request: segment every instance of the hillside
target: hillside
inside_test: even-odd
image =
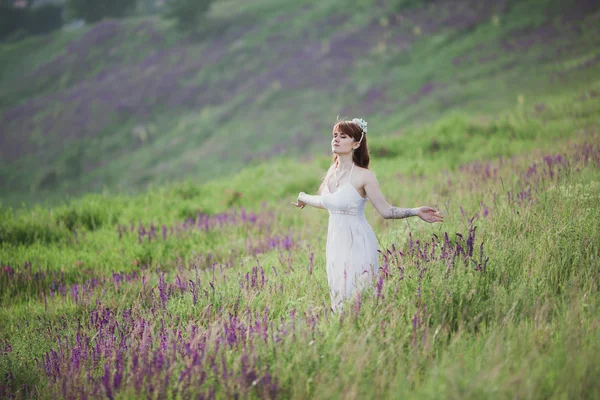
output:
[[[549,0],[530,2],[499,1],[488,4],[472,0],[434,2],[429,5],[399,1],[349,3],[338,0],[288,2],[275,0],[247,2],[239,9],[236,2],[218,1],[200,35],[182,37],[163,21],[155,18],[104,21],[78,32],[64,32],[0,46],[3,67],[0,76],[0,113],[3,122],[0,134],[0,199],[6,204],[57,200],[91,191],[135,192],[148,186],[188,178],[197,183],[238,172],[244,166],[284,155],[303,158],[326,154],[329,132],[336,116],[361,116],[372,122],[374,137],[400,134],[410,127],[430,122],[453,110],[472,115],[493,116],[517,106],[532,107],[549,97],[575,93],[596,79],[600,63],[600,15],[595,1],[564,2]]]
[[[0,399],[191,399],[510,399],[600,399],[600,236],[598,230],[600,187],[600,78],[598,45],[600,14],[594,1],[501,1],[482,6],[473,1],[356,1],[294,2],[256,0],[218,3],[200,37],[179,37],[161,20],[146,18],[103,22],[80,31],[1,45],[0,285]],[[338,312],[332,313],[327,258],[328,212],[308,207],[301,210],[290,205],[300,191],[315,193],[331,158],[329,140],[336,113],[367,118],[371,164],[387,202],[396,207],[434,206],[444,216],[444,224],[428,224],[416,217],[397,220],[383,219],[368,202],[364,214],[378,241],[378,272],[372,286],[352,295]]]
[[[215,180],[205,185],[181,184],[158,188],[136,196],[87,196],[62,207],[25,209],[16,214],[3,208],[0,223],[0,398],[235,398],[396,398],[400,392],[404,398],[596,398],[599,372],[600,238],[597,233],[598,198],[600,194],[600,84],[574,96],[547,102],[544,109],[511,112],[502,120],[483,122],[454,117],[384,142],[389,155],[373,162],[387,200],[401,206],[433,205],[445,214],[444,224],[433,226],[418,220],[388,221],[379,218],[371,206],[365,211],[379,239],[380,277],[373,288],[349,300],[340,314],[331,314],[325,269],[326,212],[311,209],[297,210],[288,205],[299,189],[315,188],[326,158],[295,169],[296,161],[283,159],[244,169],[230,180]]]

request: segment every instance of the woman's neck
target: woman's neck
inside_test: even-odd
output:
[[[339,155],[338,156],[338,164],[337,169],[341,170],[345,170],[351,168],[353,161],[352,153],[347,154]]]

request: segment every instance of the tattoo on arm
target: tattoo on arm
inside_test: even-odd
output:
[[[388,218],[391,219],[401,219],[414,216],[417,215],[415,209],[408,208],[408,209],[405,208],[391,207],[388,213]]]

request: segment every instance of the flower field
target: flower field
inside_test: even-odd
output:
[[[0,399],[246,399],[516,399],[600,399],[600,224],[600,96],[599,9],[593,1],[498,2],[390,0],[381,2],[326,0],[320,2],[275,0],[239,2],[218,1],[199,36],[179,34],[160,18],[142,17],[103,21],[80,30],[0,44],[0,117]],[[365,213],[379,240],[379,275],[373,287],[348,300],[337,314],[331,311],[325,264],[328,213],[314,208],[297,209],[290,204],[301,190],[314,195],[332,159],[327,151],[336,114],[368,120],[371,163],[387,202],[397,207],[433,206],[443,214],[445,223],[431,225],[417,219],[383,220],[369,204]]]
[[[532,135],[531,126],[543,119],[535,113],[509,115],[503,124],[466,123],[471,132],[513,136],[523,150],[495,157],[489,147],[487,156],[440,169],[432,158],[421,161],[428,172],[409,178],[387,163],[403,164],[402,157],[373,159],[385,194],[394,205],[434,204],[446,215],[444,225],[428,225],[417,220],[385,221],[368,210],[380,244],[380,275],[376,286],[350,300],[339,314],[331,314],[324,264],[325,211],[292,209],[285,202],[248,201],[244,207],[233,206],[220,212],[186,211],[184,204],[202,196],[207,187],[179,184],[132,198],[90,196],[56,209],[33,209],[18,215],[5,211],[0,272],[2,398],[9,398],[289,398],[423,398],[597,397],[600,350],[598,328],[600,239],[596,218],[600,188],[600,139],[598,123],[599,98],[587,95],[584,100],[547,106],[543,114],[547,133],[555,132],[553,140]],[[427,128],[450,157],[459,157],[449,140],[462,137],[466,151],[479,145],[466,136],[455,118]],[[432,146],[427,137],[417,133],[405,137]],[[306,172],[298,171],[291,177],[301,181]]]

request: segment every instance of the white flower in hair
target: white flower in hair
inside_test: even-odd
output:
[[[360,118],[355,118],[350,122],[356,123],[366,135],[367,132],[367,123],[364,119]]]

